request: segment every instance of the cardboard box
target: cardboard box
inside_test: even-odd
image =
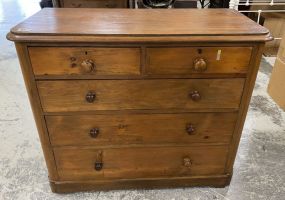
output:
[[[284,50],[282,50],[281,57],[282,58],[277,57],[275,62],[270,80],[268,87],[268,92],[269,94],[276,103],[285,111],[285,61]],[[283,43],[285,43],[285,39],[284,38]],[[279,52],[280,52],[279,50],[278,54],[279,56]]]
[[[282,37],[285,33],[285,14],[283,13],[265,13],[261,16],[264,18],[264,22],[263,26],[269,29],[270,32],[274,38],[282,38]],[[265,49],[264,54],[267,56],[276,56],[280,45],[280,40],[272,40],[274,41],[267,42],[265,46]]]
[[[285,33],[285,13],[279,12],[262,12],[261,14],[259,23],[268,29],[274,38],[282,38],[282,37]],[[274,41],[267,42],[265,46],[264,55],[267,56],[276,56],[277,54],[280,43],[280,40],[272,40]],[[285,10],[285,5],[276,5],[272,6],[268,5],[252,5],[251,7],[250,5],[250,10],[256,10],[254,11],[261,10]],[[257,21],[258,16],[258,12],[253,12],[255,13],[246,13],[246,15],[250,18],[255,21]]]
[[[285,36],[284,34],[283,36],[284,40],[283,38],[280,42],[280,45],[277,56],[281,61],[285,63]]]

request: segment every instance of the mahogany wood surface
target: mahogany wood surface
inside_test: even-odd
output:
[[[190,10],[158,9],[130,10],[116,9],[45,9],[14,27],[6,37],[15,42],[17,51],[39,134],[47,166],[52,191],[59,193],[92,190],[202,186],[222,187],[230,183],[235,159],[247,111],[254,85],[264,45],[271,37],[267,29],[257,24],[236,11],[227,9]]]
[[[152,80],[92,80],[88,81],[86,80],[76,81],[72,80],[66,81],[38,81],[37,85],[39,92],[43,109],[46,113],[47,112],[89,111],[102,110],[120,110],[143,109],[147,110],[152,109],[173,109],[173,108],[190,110],[197,108],[238,108],[244,85],[244,79],[180,79]],[[202,99],[196,101],[192,99],[191,92],[198,91]],[[86,100],[86,95],[91,91],[95,95],[94,99],[91,103]]]
[[[139,10],[131,9],[74,9],[46,8],[27,19],[23,22],[11,29],[11,32],[15,34],[27,34],[36,35],[40,34],[49,35],[129,35],[127,36],[166,35],[180,36],[187,35],[263,35],[268,33],[267,29],[257,24],[239,12],[231,9],[207,9],[203,10],[197,9],[137,9]],[[71,21],[74,23],[66,23]]]
[[[162,144],[166,143],[170,144],[204,142],[212,142],[229,143],[236,123],[237,113],[188,113],[186,114],[131,114],[97,115],[60,116],[46,116],[46,120],[51,142],[54,146],[71,145],[117,145],[140,144],[144,145],[151,144]],[[95,128],[99,129],[96,137],[92,137],[89,131]],[[187,127],[191,125],[194,130],[191,132],[187,131]]]
[[[15,43],[15,45],[17,52],[18,57],[20,62],[21,68],[22,73],[24,78],[26,88],[29,98],[34,117],[36,124],[44,155],[46,163],[48,169],[49,179],[52,180],[57,180],[58,178],[58,173],[56,167],[54,155],[51,146],[49,137],[46,126],[42,109],[36,85],[35,78],[34,80],[32,69],[29,60],[28,52],[27,47],[25,44],[19,43]]]
[[[225,175],[190,176],[178,177],[171,177],[147,178],[125,179],[115,179],[95,180],[89,181],[85,180],[81,181],[51,181],[50,184],[52,191],[58,193],[69,193],[79,191],[101,191],[129,189],[141,189],[172,188],[179,188],[192,187],[199,186],[199,187],[207,185],[213,187],[224,187],[230,183],[231,176],[227,174]]]
[[[250,65],[250,70],[247,77],[245,86],[243,96],[241,100],[241,106],[239,112],[239,119],[237,122],[232,139],[230,147],[229,159],[228,157],[226,168],[227,166],[227,173],[232,174],[233,172],[233,167],[235,158],[237,153],[238,147],[243,129],[244,124],[246,117],[250,101],[254,86],[255,86],[255,82],[257,75],[262,55],[264,47],[264,44],[259,46],[255,46],[254,53],[253,53]]]
[[[66,44],[66,42],[73,42],[74,44],[78,44],[78,42],[86,43],[87,42],[96,42],[96,44],[107,44],[105,45],[112,44],[142,44],[146,43],[163,44],[171,42],[172,43],[185,44],[185,42],[189,43],[190,42],[211,42],[209,43],[220,42],[222,43],[227,42],[251,42],[253,41],[257,43],[260,42],[260,43],[267,42],[273,40],[273,37],[269,33],[262,35],[231,35],[227,36],[217,35],[210,35],[206,37],[202,35],[193,35],[177,37],[172,35],[168,36],[139,36],[133,37],[117,35],[113,36],[108,36],[88,35],[83,37],[80,35],[65,35],[67,36],[59,35],[48,35],[48,37],[44,35],[31,35],[27,34],[27,35],[16,34],[9,32],[6,36],[8,40],[14,41],[25,42],[37,42],[35,43],[41,42],[44,44],[50,44],[47,42],[50,42]]]
[[[81,47],[77,48],[39,47],[30,47],[29,52],[33,69],[35,75],[73,75],[77,74],[106,75],[140,75],[140,58],[141,53],[139,48],[99,48]],[[82,67],[82,63],[87,60],[91,60],[94,65],[92,70],[87,70]]]
[[[243,74],[247,72],[248,66],[250,59],[252,47],[198,47],[194,48],[188,47],[174,47],[172,48],[168,47],[166,48],[147,48],[146,53],[147,58],[146,59],[146,74],[190,74],[194,73],[199,74],[204,73],[202,74],[215,73],[217,74],[222,73],[238,73]],[[205,60],[205,69],[201,70],[195,68],[195,60],[198,58]]]
[[[73,8],[54,8],[52,9],[46,8],[11,29],[11,33],[7,36],[11,40],[34,41],[62,41],[72,41],[77,42],[81,41],[104,42],[144,42],[149,41],[154,42],[197,41],[232,41],[264,41],[272,39],[267,29],[257,24],[242,14],[234,10],[228,9],[207,9],[203,10],[199,9],[92,9],[84,8],[84,10]]]
[[[55,156],[60,179],[64,181],[71,180],[82,180],[105,179],[119,179],[142,178],[172,177],[196,175],[208,175],[223,174],[225,169],[225,162],[228,149],[227,146],[214,146],[192,147],[187,146],[183,147],[150,147],[146,148],[142,147],[132,148],[110,148],[106,149],[100,148],[78,148],[66,147],[54,148]],[[102,151],[102,156],[103,168],[97,172],[94,167],[97,157],[98,151]],[[185,166],[184,159],[188,157],[191,161],[191,166]]]

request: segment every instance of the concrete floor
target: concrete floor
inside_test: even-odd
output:
[[[285,200],[285,114],[272,100],[266,92],[268,81],[272,67],[272,58],[269,63],[263,59],[251,103],[234,168],[234,173],[232,181],[229,187],[219,189],[213,188],[197,188],[150,190],[136,190],[101,192],[91,192],[61,195],[51,193],[48,182],[46,169],[38,137],[17,58],[14,47],[12,42],[6,41],[5,36],[9,29],[18,22],[36,12],[39,8],[37,0],[0,0],[0,7],[0,123],[0,200],[49,199],[125,199],[174,200],[187,199],[200,200],[215,199],[248,200],[252,199],[261,200]]]

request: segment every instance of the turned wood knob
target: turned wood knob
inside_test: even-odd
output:
[[[96,138],[98,136],[99,132],[99,128],[92,128],[89,133],[92,138]]]
[[[90,59],[89,59],[82,61],[81,66],[82,70],[87,73],[89,73],[93,71],[95,67],[94,61]]]
[[[207,63],[205,59],[203,58],[198,58],[194,60],[193,64],[193,68],[196,72],[197,71],[201,72],[206,70],[207,68]]]
[[[85,98],[88,103],[93,103],[95,101],[96,97],[96,93],[91,91],[89,91],[86,95],[86,97]]]
[[[103,167],[102,151],[100,150],[97,154],[94,168],[95,168],[96,171],[100,171]]]
[[[190,168],[192,164],[192,162],[190,158],[189,157],[185,157],[184,159],[183,157],[183,165],[188,168]]]
[[[192,91],[190,94],[191,99],[194,101],[199,101],[201,99],[201,95],[200,95],[199,91]]]
[[[195,129],[193,125],[191,124],[187,124],[186,127],[186,131],[189,135],[193,135],[195,131]]]

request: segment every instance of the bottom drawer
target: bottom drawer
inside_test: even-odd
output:
[[[228,146],[202,146],[192,147],[180,146],[178,147],[153,147],[115,148],[104,149],[94,148],[60,147],[54,149],[58,172],[62,181],[71,180],[113,179],[151,178],[160,177],[176,177],[187,176],[208,175],[223,174],[228,150]]]

